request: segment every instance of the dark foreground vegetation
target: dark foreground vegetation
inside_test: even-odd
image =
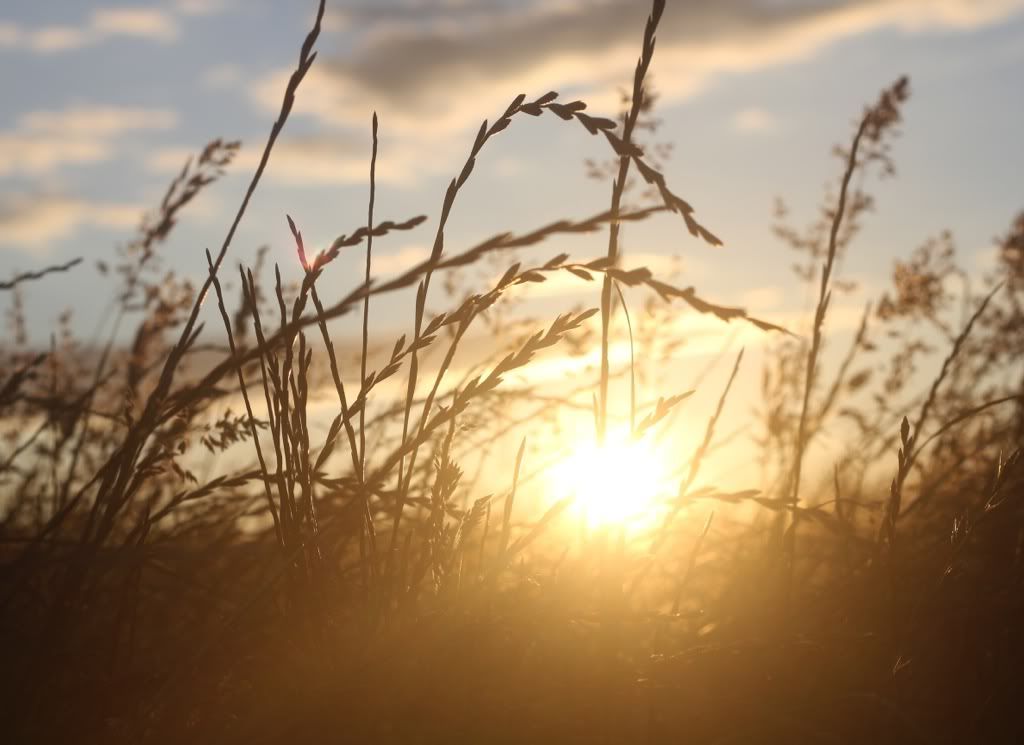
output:
[[[161,250],[180,212],[228,165],[238,145],[216,140],[184,168],[138,234],[104,270],[118,278],[114,330],[105,346],[85,347],[60,328],[49,350],[27,348],[18,298],[46,284],[48,271],[88,271],[81,265],[57,266],[0,283],[12,306],[0,372],[0,627],[3,742],[223,743],[418,742],[817,742],[968,743],[1024,741],[1021,671],[1024,667],[1024,469],[1019,450],[1024,429],[1024,214],[1000,238],[992,276],[969,278],[956,264],[951,235],[941,233],[895,264],[891,289],[872,306],[843,350],[826,337],[830,309],[848,289],[837,270],[871,209],[870,183],[895,171],[889,147],[911,88],[901,78],[865,109],[837,154],[837,180],[806,230],[778,224],[818,302],[808,328],[784,330],[632,266],[619,240],[619,225],[650,219],[716,246],[716,234],[664,178],[642,144],[652,100],[645,87],[663,2],[655,1],[643,35],[636,75],[620,120],[591,116],[582,102],[519,96],[482,127],[432,219],[433,251],[426,262],[386,282],[373,280],[373,240],[419,226],[425,218],[382,220],[374,214],[375,128],[367,221],[314,256],[292,223],[302,282],[291,287],[257,260],[252,269],[232,270],[232,239],[312,61],[324,4],[304,45],[257,172],[220,249],[208,254],[210,273],[198,288],[161,267]],[[679,479],[646,530],[628,532],[613,525],[579,536],[566,497],[533,512],[517,499],[543,468],[544,455],[517,445],[562,408],[591,407],[598,439],[628,413],[633,438],[672,425],[686,395],[613,401],[634,369],[616,370],[609,360],[609,341],[625,332],[625,288],[632,299],[631,344],[666,343],[650,330],[681,313],[709,314],[728,324],[752,324],[767,336],[759,438],[761,489],[727,493],[694,486],[705,459],[721,442],[716,412],[697,451],[678,454]],[[445,227],[491,138],[531,117],[553,117],[610,147],[611,207],[522,234],[502,233],[472,248],[446,244]],[[507,290],[566,272],[594,285],[595,308],[544,320],[500,315]],[[507,384],[508,376],[551,347],[573,354],[600,347],[601,369],[580,390],[548,392]],[[384,340],[370,334],[373,303],[405,288],[415,293],[415,315],[405,337]],[[594,257],[526,261],[541,244],[581,231],[608,245]],[[366,250],[366,277],[340,298],[322,282],[341,250]],[[508,269],[494,285],[463,293],[446,282],[456,268],[496,261]],[[452,360],[480,326],[502,342],[496,355],[461,373]],[[361,318],[362,344],[335,347],[331,337],[340,316]],[[818,464],[814,445],[828,432],[849,439],[841,460]],[[321,427],[308,403],[324,387],[337,395]],[[725,408],[734,377],[700,382]],[[505,485],[489,496],[475,487],[482,468]],[[441,282],[450,305],[439,315],[432,308]]]

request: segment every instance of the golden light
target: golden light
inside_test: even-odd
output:
[[[574,507],[591,528],[613,525],[634,525],[653,521],[659,510],[658,500],[670,490],[669,469],[664,455],[648,439],[634,439],[626,432],[609,432],[603,446],[592,440],[580,444],[562,461],[552,468],[551,474],[553,485],[559,497],[567,494],[575,496]]]

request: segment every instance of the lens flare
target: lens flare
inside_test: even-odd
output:
[[[575,498],[575,509],[585,517],[587,525],[594,528],[619,524],[633,525],[653,520],[658,508],[658,498],[664,494],[669,482],[669,472],[665,459],[652,443],[644,439],[635,439],[626,433],[608,433],[603,446],[592,440],[579,444],[572,453],[552,469],[553,485],[559,495],[572,494]]]

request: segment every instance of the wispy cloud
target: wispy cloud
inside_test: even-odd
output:
[[[754,313],[766,310],[773,310],[784,306],[786,298],[785,288],[778,285],[765,285],[744,291],[740,298],[740,304]]]
[[[407,19],[411,9],[367,11],[352,22],[355,29],[362,20],[375,20],[353,54],[317,65],[298,110],[332,124],[347,124],[364,119],[369,103],[390,114],[391,126],[417,130],[427,127],[466,127],[521,91],[535,92],[570,85],[584,94],[592,93],[617,102],[616,88],[629,81],[647,5],[629,0],[582,0],[538,5],[523,11],[494,8],[474,21],[441,22],[452,9],[427,3],[419,11],[413,24]],[[655,72],[657,89],[672,101],[700,89],[711,75],[721,71],[750,69],[804,56],[835,40],[886,25],[916,30],[932,27],[971,27],[997,19],[1024,6],[1019,0],[850,0],[831,3],[766,3],[755,0],[730,0],[726,2],[675,4],[667,10],[659,30]],[[256,99],[276,111],[282,86],[275,84],[254,87]]]
[[[0,21],[0,49],[7,47],[14,47],[19,43],[21,36],[20,30],[14,23]]]
[[[108,142],[94,139],[70,140],[48,134],[43,135],[34,133],[13,132],[0,134],[0,177],[18,173],[36,175],[49,173],[64,165],[79,165],[93,163],[104,160],[109,157],[111,149]]]
[[[746,134],[764,134],[778,131],[780,124],[778,118],[771,112],[759,107],[749,107],[736,112],[732,119],[732,126],[738,132]]]
[[[34,52],[46,54],[62,52],[79,48],[95,42],[98,38],[90,29],[67,26],[48,26],[19,35],[20,45],[26,47]]]
[[[175,112],[164,109],[100,106],[76,106],[61,110],[41,110],[22,114],[15,129],[0,132],[0,176],[15,174],[37,175],[50,173],[62,166],[94,163],[111,157],[114,151],[113,140],[118,136],[133,131],[170,129],[176,124],[177,118]]]
[[[416,244],[404,246],[393,252],[382,253],[373,257],[373,268],[374,274],[383,275],[391,275],[403,272],[413,267],[429,258],[429,251],[425,246]]]
[[[242,82],[243,78],[243,72],[241,66],[229,63],[217,65],[205,71],[201,78],[201,85],[206,88],[216,90],[225,89],[230,88]]]
[[[211,15],[223,12],[227,10],[234,4],[234,0],[176,0],[174,4],[175,9],[180,13],[184,15],[200,16]]]
[[[173,41],[178,36],[178,28],[175,19],[164,11],[152,8],[142,8],[123,7],[119,8],[102,8],[95,11],[92,17],[91,28],[101,35],[121,35],[152,39],[163,42]]]
[[[149,7],[120,6],[97,8],[79,25],[56,25],[31,28],[23,28],[13,23],[0,20],[0,48],[21,49],[41,54],[52,54],[66,52],[92,46],[113,38],[133,38],[168,43],[178,38],[179,28],[175,14],[162,9]]]
[[[0,199],[0,244],[35,251],[43,251],[54,241],[70,236],[83,227],[89,226],[116,229],[132,228],[138,223],[143,209],[138,205],[110,202],[95,202],[64,196],[15,195]]]
[[[306,136],[282,140],[276,145],[267,172],[267,178],[279,185],[308,188],[363,182],[368,178],[370,151],[369,125],[364,132]],[[376,176],[379,182],[402,186],[412,185],[420,173],[437,171],[452,164],[459,153],[452,142],[439,142],[434,148],[422,149],[414,142],[392,139],[381,143],[377,163]],[[158,173],[172,173],[180,169],[185,160],[196,149],[182,146],[168,146],[156,150],[147,160],[148,169]],[[262,150],[262,143],[244,146],[234,159],[230,168],[252,171],[258,163]]]
[[[20,119],[21,128],[25,130],[51,133],[64,136],[109,137],[137,130],[166,130],[175,126],[177,119],[175,112],[165,109],[108,106],[74,106],[61,110],[42,110],[26,113]]]
[[[377,110],[390,136],[415,143],[420,153],[477,125],[481,119],[501,110],[517,92],[538,95],[552,88],[587,100],[599,113],[612,113],[618,106],[618,88],[631,78],[647,4],[628,0],[577,0],[510,7],[505,4],[453,9],[451,3],[427,2],[349,10],[344,16],[352,29],[366,29],[349,54],[319,61],[307,77],[295,111],[341,131],[361,126],[371,110]],[[703,89],[722,73],[745,71],[805,58],[837,40],[882,27],[896,27],[909,33],[938,28],[970,28],[993,22],[1023,8],[1023,0],[842,0],[835,2],[778,3],[761,0],[724,0],[720,2],[670,4],[659,29],[654,78],[664,103],[678,102]],[[251,98],[269,113],[277,110],[289,70],[283,69],[252,83]],[[768,118],[747,116],[740,124],[766,131]],[[351,172],[335,162],[334,173]]]

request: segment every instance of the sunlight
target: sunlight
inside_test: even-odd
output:
[[[595,528],[617,524],[634,524],[651,520],[657,511],[657,499],[666,492],[669,480],[669,471],[663,454],[647,439],[634,439],[626,432],[610,432],[603,446],[592,440],[581,443],[562,461],[553,468],[551,475],[557,493],[575,495],[575,509],[585,518],[588,527]]]

